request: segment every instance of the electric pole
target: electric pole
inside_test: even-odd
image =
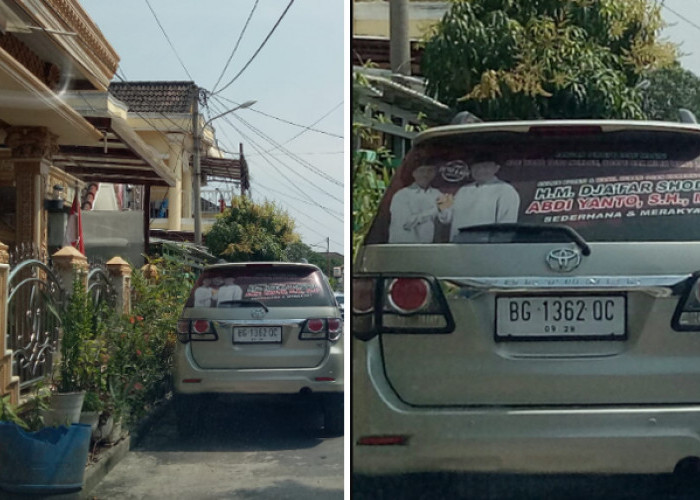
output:
[[[202,245],[201,216],[201,162],[200,158],[201,138],[199,127],[199,88],[195,85],[193,95],[192,129],[193,137],[193,177],[192,181],[194,208],[194,241],[196,245]]]
[[[330,265],[330,239],[331,238],[327,237],[327,277],[330,279],[332,277]]]

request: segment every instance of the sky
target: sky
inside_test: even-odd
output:
[[[662,17],[668,25],[664,30],[663,35],[673,42],[680,45],[680,52],[683,54],[680,59],[681,65],[685,68],[700,76],[700,34],[700,10],[695,0],[663,0],[662,5]]]
[[[345,67],[344,0],[122,0],[115,2],[100,0],[80,0],[81,4],[120,57],[119,77],[129,81],[194,81],[198,86],[217,93],[209,102],[209,111],[200,107],[200,111],[207,119],[247,101],[257,101],[249,109],[240,109],[212,122],[221,148],[237,153],[241,143],[250,169],[252,199],[273,201],[293,218],[302,241],[318,251],[325,251],[330,237],[330,251],[344,253],[344,189]]]

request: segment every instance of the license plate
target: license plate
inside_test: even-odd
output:
[[[625,297],[621,295],[609,296],[549,296],[515,297],[498,297],[496,305],[496,339],[605,339],[620,340],[626,338],[626,308]]]
[[[282,327],[233,327],[233,343],[282,343]]]

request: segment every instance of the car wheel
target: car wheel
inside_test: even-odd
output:
[[[342,435],[344,431],[344,398],[343,393],[324,394],[323,401],[324,431],[327,435],[334,436]]]
[[[198,416],[203,404],[203,396],[199,395],[174,394],[174,407],[176,419],[177,432],[180,437],[188,437],[194,434],[197,429]]]

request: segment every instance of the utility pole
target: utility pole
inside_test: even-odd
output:
[[[331,238],[327,237],[327,277],[330,279],[332,277],[330,263],[330,239]]]
[[[193,95],[192,129],[193,137],[193,176],[192,183],[194,207],[194,241],[196,245],[202,245],[201,217],[201,161],[200,157],[201,141],[201,136],[199,128],[199,88],[195,84]]]
[[[409,9],[408,0],[390,0],[390,64],[392,73],[395,73],[408,76],[411,74],[411,66],[410,43],[408,34],[409,14]]]

